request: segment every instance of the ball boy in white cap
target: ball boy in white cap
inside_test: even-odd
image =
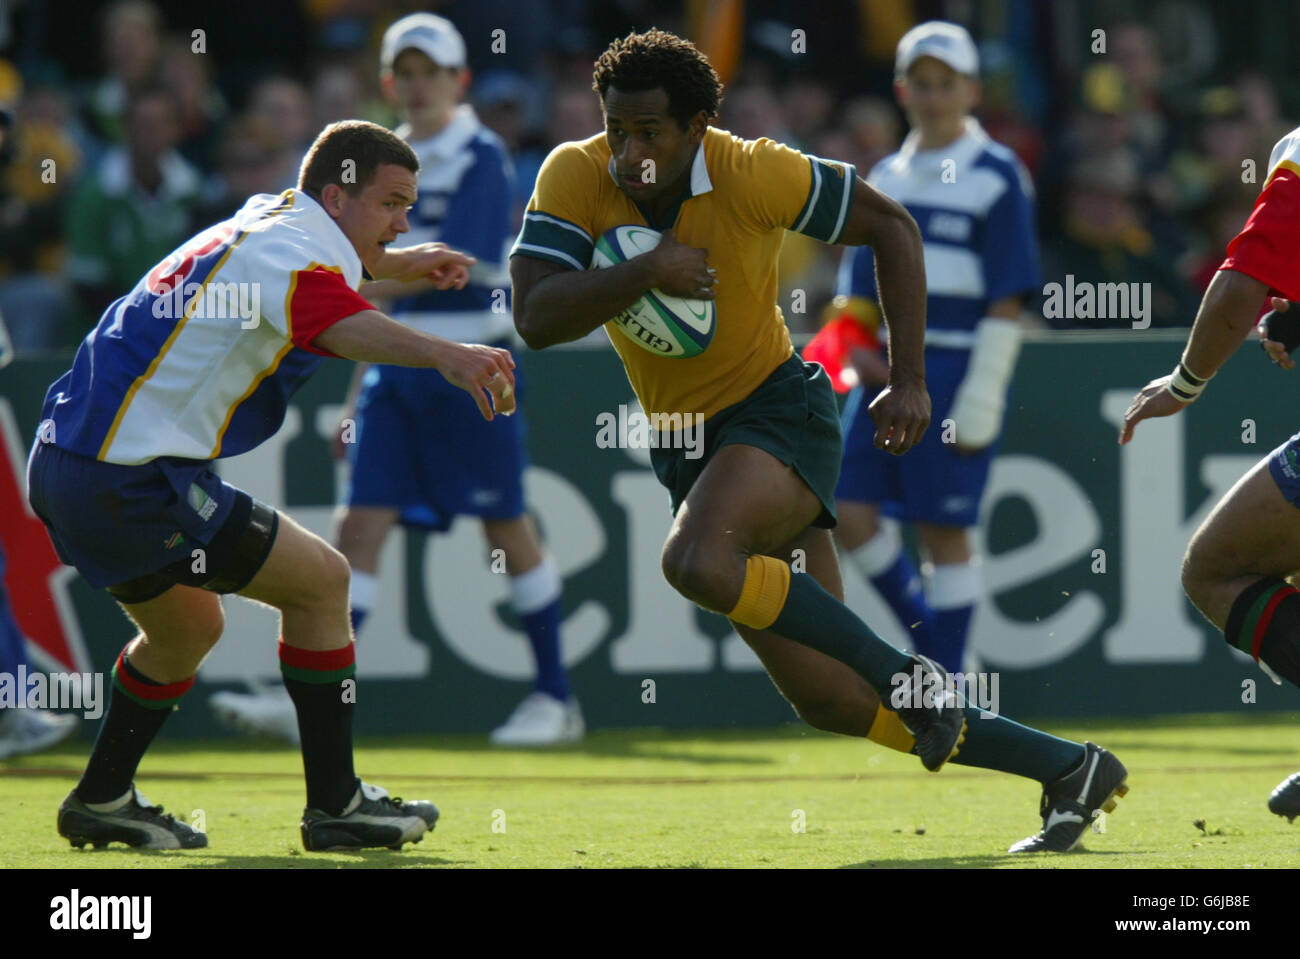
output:
[[[915,26],[899,42],[896,58],[896,94],[913,128],[899,151],[878,163],[867,182],[905,205],[922,230],[928,288],[925,362],[936,426],[907,457],[893,457],[874,449],[868,407],[881,385],[870,383],[870,357],[857,357],[864,385],[856,390],[845,410],[845,458],[837,492],[839,546],[888,602],[920,652],[960,672],[969,626],[981,585],[967,532],[974,525],[1003,422],[1005,401],[1020,343],[1019,315],[1040,282],[1031,178],[1011,150],[991,140],[970,113],[979,98],[978,53],[969,33],[959,25],[934,21]],[[880,313],[871,250],[854,247],[842,261],[838,293],[847,298],[847,309],[869,326],[879,326]],[[915,524],[920,545],[933,569],[926,598],[915,566],[903,548],[897,525],[880,523],[882,514]]]

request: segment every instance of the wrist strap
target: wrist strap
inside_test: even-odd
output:
[[[1205,388],[1210,377],[1199,377],[1192,373],[1180,359],[1167,386],[1168,391],[1181,402],[1189,403],[1195,400]]]

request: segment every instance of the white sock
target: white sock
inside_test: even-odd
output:
[[[523,616],[543,609],[560,597],[562,590],[562,582],[557,565],[550,553],[545,553],[540,563],[532,569],[510,578],[510,584],[512,607],[518,615]]]
[[[350,609],[367,614],[373,607],[378,594],[378,575],[357,570],[352,570],[350,585]]]
[[[855,550],[846,554],[850,560],[865,578],[871,579],[881,574],[893,566],[902,550],[902,540],[897,524],[891,522],[881,521],[876,534]]]
[[[928,599],[931,607],[935,610],[956,608],[973,605],[978,601],[982,590],[982,578],[979,564],[973,561],[968,563],[937,565],[933,567],[929,579]]]

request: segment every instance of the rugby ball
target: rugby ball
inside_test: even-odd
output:
[[[710,346],[716,328],[716,308],[713,300],[687,299],[671,296],[657,289],[653,289],[609,321],[624,335],[643,349],[665,358],[687,358],[697,356]],[[660,241],[661,233],[640,225],[621,225],[606,231],[596,243],[591,268],[607,268],[624,262],[654,249]]]

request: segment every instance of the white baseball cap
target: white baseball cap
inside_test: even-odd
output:
[[[920,57],[933,57],[953,68],[958,73],[972,76],[978,74],[979,60],[977,49],[968,31],[957,24],[943,21],[930,21],[918,25],[907,32],[897,46],[895,72],[898,77],[905,76],[911,65]]]
[[[386,31],[382,40],[380,59],[382,69],[391,69],[398,56],[407,49],[416,49],[423,53],[439,66],[460,69],[466,68],[466,48],[462,37],[453,24],[445,18],[429,13],[416,13],[405,17],[393,23]]]

